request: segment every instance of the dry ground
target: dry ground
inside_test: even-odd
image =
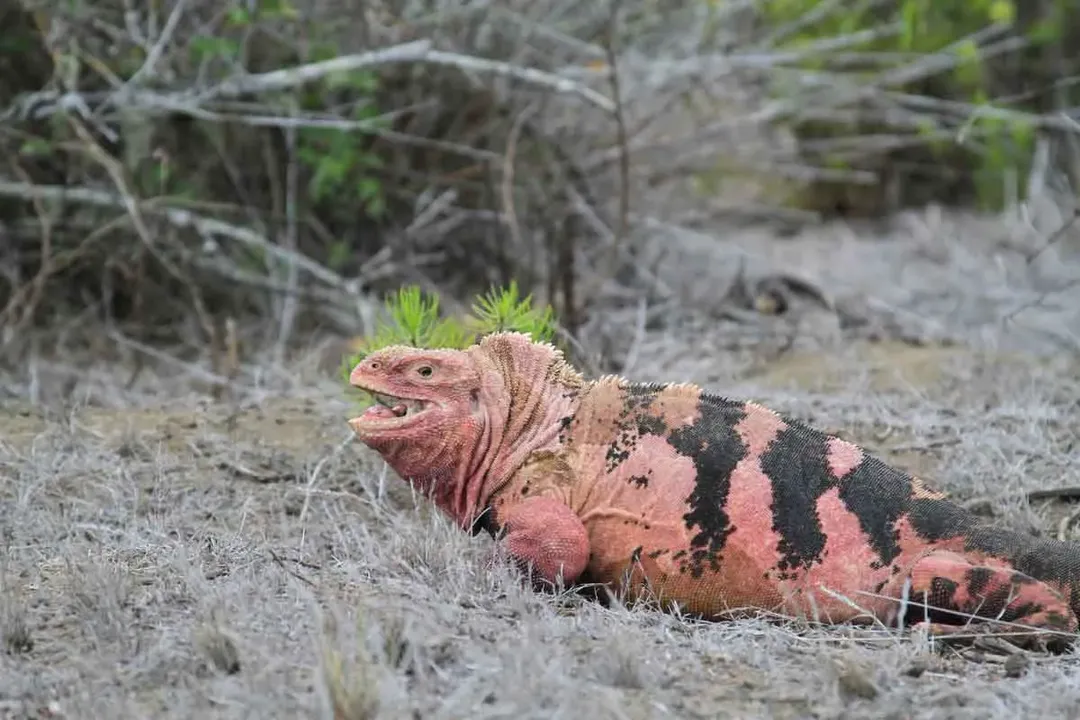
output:
[[[319,717],[334,703],[342,720],[367,717],[684,718],[991,718],[1076,716],[1080,701],[1080,663],[1074,657],[1030,656],[1026,669],[994,657],[932,647],[923,639],[844,627],[821,629],[765,620],[701,625],[641,608],[604,607],[575,598],[543,596],[521,588],[509,571],[485,567],[490,540],[467,537],[427,510],[368,452],[349,440],[341,385],[303,361],[291,370],[249,366],[234,396],[213,401],[173,366],[145,372],[132,383],[125,369],[68,360],[64,363],[34,362],[17,378],[0,378],[5,412],[0,419],[0,588],[0,717],[127,718],[160,717],[254,718]],[[695,379],[727,394],[755,397],[826,429],[839,430],[1012,526],[1073,536],[1069,503],[1026,500],[1029,490],[1079,485],[1076,427],[1080,424],[1080,366],[1071,352],[1044,359],[961,346],[848,343],[739,363],[719,350],[720,341],[667,328],[637,342],[634,377]],[[974,284],[946,286],[978,306]]]
[[[509,573],[484,569],[489,540],[467,538],[418,505],[366,450],[347,440],[347,406],[334,382],[316,377],[296,391],[252,392],[246,400],[209,401],[176,390],[177,379],[155,378],[159,397],[136,402],[91,369],[73,394],[82,407],[47,414],[27,409],[0,420],[0,497],[4,540],[0,717],[315,717],[329,693],[348,694],[354,717],[703,717],[948,717],[1069,716],[1080,703],[1080,663],[1070,657],[1034,656],[1025,675],[1007,678],[1004,664],[933,651],[924,641],[844,628],[822,630],[758,622],[695,624],[642,609],[605,608],[581,600],[540,596],[518,587]],[[1054,533],[1062,510],[1023,503],[1024,490],[1080,483],[1074,461],[1077,386],[1068,369],[1037,361],[995,360],[962,349],[858,346],[825,359],[790,358],[733,385],[826,427],[839,429],[967,499],[979,498],[1006,522]],[[846,368],[861,368],[842,393],[835,389]]]

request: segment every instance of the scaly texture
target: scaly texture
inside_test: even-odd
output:
[[[690,384],[637,384],[610,375],[588,382],[552,347],[516,333],[499,333],[463,351],[389,347],[367,357],[351,373],[351,384],[377,394],[380,403],[349,423],[358,436],[465,529],[486,530],[501,538],[509,554],[541,581],[602,584],[632,600],[643,597],[703,618],[718,619],[759,610],[824,622],[879,621],[890,625],[924,623],[937,635],[970,629],[973,618],[987,629],[1027,628],[1060,648],[1070,643],[1080,615],[1080,547],[990,526],[915,477],[890,466],[857,446],[755,404],[716,396]]]

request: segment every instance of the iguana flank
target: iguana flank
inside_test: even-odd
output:
[[[975,618],[987,628],[1021,627],[1069,645],[1080,615],[1080,546],[991,526],[912,476],[889,465],[855,445],[755,404],[708,393],[691,384],[637,384],[612,375],[586,381],[553,347],[517,333],[497,333],[464,350],[432,350],[393,346],[372,353],[353,369],[349,382],[376,395],[379,403],[349,422],[356,435],[466,530],[484,529],[501,539],[510,555],[542,580],[600,584],[633,598],[645,595],[690,614],[713,620],[763,610],[830,623],[876,620],[889,625],[924,623],[933,634],[953,634]]]

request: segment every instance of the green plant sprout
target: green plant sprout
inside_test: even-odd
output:
[[[392,345],[405,345],[413,347],[463,349],[479,341],[483,336],[500,331],[527,332],[535,341],[550,342],[554,340],[556,329],[554,312],[550,304],[541,308],[533,307],[532,295],[522,297],[516,282],[512,281],[504,289],[493,288],[473,301],[471,313],[463,317],[441,316],[438,295],[425,293],[417,286],[404,286],[385,300],[385,317],[378,320],[374,332],[359,341],[357,351],[344,359],[341,373],[346,380],[353,367],[374,351]],[[366,405],[373,401],[366,393],[361,393],[361,403]]]
[[[493,289],[476,300],[472,307],[472,315],[466,318],[466,323],[472,326],[477,340],[484,335],[502,331],[514,331],[528,333],[536,341],[549,342],[554,339],[556,327],[553,308],[549,305],[542,309],[532,308],[532,295],[521,298],[516,281],[511,281],[507,287],[500,291]]]

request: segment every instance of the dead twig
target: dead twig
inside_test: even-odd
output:
[[[1044,500],[1048,499],[1064,501],[1073,501],[1080,500],[1080,486],[1064,486],[1066,487],[1045,489],[1033,490],[1026,493],[1028,501]]]
[[[630,149],[619,75],[620,68],[618,54],[616,48],[616,29],[623,0],[613,0],[604,45],[614,108],[613,113],[615,124],[620,181],[619,200],[618,211],[619,215],[610,252],[609,266],[606,274],[611,277],[615,272],[620,252],[629,230],[630,206]]]
[[[285,472],[260,471],[243,464],[237,461],[226,459],[221,459],[218,463],[218,469],[227,470],[237,475],[254,481],[261,484],[267,484],[290,481],[295,479],[295,473]]]
[[[271,558],[275,563],[280,568],[287,574],[313,588],[319,587],[315,582],[296,571],[286,565],[286,561],[271,549],[267,549]]]
[[[1080,509],[1079,508],[1060,520],[1057,529],[1057,538],[1062,541],[1066,541],[1068,538],[1068,531],[1080,518]]]
[[[136,232],[144,247],[167,272],[187,288],[190,294],[194,311],[207,337],[213,337],[213,323],[203,301],[199,288],[185,272],[162,253],[154,241],[153,235],[147,226],[135,196],[131,191],[121,163],[102,147],[78,118],[69,115],[69,122],[72,128],[85,145],[85,151],[104,169],[115,186],[123,207],[129,214]]]
[[[520,113],[512,125],[507,141],[507,145],[503,161],[503,177],[501,185],[501,194],[504,214],[514,247],[524,250],[525,246],[522,241],[514,200],[514,186],[515,162],[518,142],[523,125],[535,110],[535,106],[531,105]]]
[[[105,331],[109,338],[118,344],[122,345],[179,369],[213,386],[225,385],[230,383],[230,379],[205,369],[193,363],[186,362],[148,345],[126,337],[114,329],[110,328]]]
[[[285,205],[286,227],[283,245],[293,257],[299,255],[299,223],[298,219],[299,171],[299,159],[297,155],[297,133],[295,128],[290,128],[285,132],[287,157],[286,162]],[[283,362],[298,312],[298,305],[295,293],[299,286],[299,273],[296,263],[285,263],[285,285],[292,292],[277,297],[280,303],[278,315],[278,333],[273,352],[277,363]],[[295,110],[296,102],[291,102],[291,109]]]
[[[48,212],[39,198],[33,198],[32,202],[41,226],[40,259],[37,273],[30,282],[13,293],[7,305],[0,314],[0,326],[4,326],[5,334],[16,335],[31,321],[39,304],[48,279],[55,271],[55,260],[53,254],[53,225]],[[12,169],[23,178],[26,183],[31,179],[16,162],[10,162]],[[9,314],[14,322],[9,325],[6,321]],[[21,306],[18,319],[14,318]]]
[[[421,40],[365,53],[342,56],[328,60],[265,73],[232,77],[214,87],[191,98],[201,105],[211,100],[274,92],[295,88],[330,75],[397,63],[421,63],[448,66],[464,71],[501,75],[566,94],[575,94],[608,113],[614,112],[616,106],[609,98],[573,80],[533,68],[515,66],[510,63],[474,57],[456,53],[434,50],[430,40]]]
[[[8,181],[0,178],[0,195],[31,200],[38,197],[59,201],[70,201],[106,207],[131,208],[163,217],[178,229],[192,228],[205,237],[223,236],[241,243],[284,262],[290,262],[328,285],[353,295],[348,284],[341,276],[315,261],[299,253],[294,253],[269,241],[263,236],[249,229],[197,214],[185,209],[166,206],[155,200],[124,199],[106,192],[87,188],[69,188],[61,186],[39,185]]]

